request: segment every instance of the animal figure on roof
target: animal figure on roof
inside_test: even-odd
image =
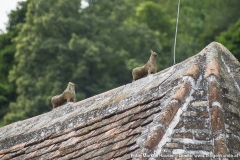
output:
[[[73,83],[69,82],[67,87],[62,94],[54,96],[51,100],[51,101],[53,108],[54,108],[58,107],[62,105],[66,102],[76,102],[75,86]]]
[[[153,74],[157,72],[157,66],[156,61],[157,53],[152,51],[151,49],[151,54],[149,59],[147,63],[143,66],[141,67],[137,67],[132,70],[133,81],[140,79],[146,76],[146,75]]]

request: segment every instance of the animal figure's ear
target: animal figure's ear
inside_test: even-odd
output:
[[[158,54],[155,52],[151,50],[150,49],[151,55],[157,56]]]
[[[74,86],[75,84],[71,82],[69,82],[68,85],[70,85]]]

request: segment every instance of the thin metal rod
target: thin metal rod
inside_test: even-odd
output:
[[[176,28],[175,34],[174,47],[174,65],[176,63],[175,60],[176,44],[177,37],[178,25],[179,14],[180,6],[180,0],[178,2],[178,10],[177,15]]]

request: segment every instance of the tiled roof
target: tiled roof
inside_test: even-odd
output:
[[[99,160],[112,159],[165,159],[193,159],[189,156],[204,156],[206,160],[215,155],[235,156],[240,153],[240,64],[232,54],[223,46],[216,42],[212,42],[198,54],[182,62],[162,71],[157,73],[120,87],[84,100],[76,103],[69,103],[44,114],[22,121],[11,124],[0,129],[0,160],[9,159],[93,159]]]

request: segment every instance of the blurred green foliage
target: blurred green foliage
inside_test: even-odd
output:
[[[61,93],[66,87],[69,81],[75,83],[77,97],[78,101],[128,83],[132,80],[131,72],[134,67],[142,65],[148,60],[151,49],[159,54],[157,63],[159,71],[173,64],[172,55],[177,9],[177,1],[155,0],[87,0],[89,6],[85,8],[81,7],[81,0],[29,0],[19,3],[17,9],[12,11],[9,15],[9,22],[7,26],[7,33],[0,34],[0,112],[0,125],[5,125],[20,120],[35,116],[51,110],[51,97]],[[228,47],[239,57],[239,20],[238,9],[240,5],[240,1],[231,0],[227,1],[223,0],[216,2],[205,0],[198,1],[186,0],[181,2],[181,4],[176,54],[177,63],[197,53],[208,44],[216,39]]]
[[[9,72],[12,68],[15,60],[14,59],[14,55],[16,51],[16,44],[14,41],[18,34],[20,32],[21,26],[26,20],[25,15],[27,11],[27,2],[19,2],[17,7],[16,10],[12,10],[8,17],[9,18],[8,23],[6,27],[7,33],[1,33],[0,36],[0,126],[2,126],[8,124],[8,122],[4,121],[3,118],[9,111],[9,105],[10,103],[15,101],[17,96],[16,91],[16,87],[15,83],[11,83],[8,78]]]
[[[219,43],[220,42],[226,46],[224,47],[227,47],[235,56],[239,61],[240,59],[240,18],[235,24],[230,27],[229,28],[228,30],[221,33],[216,39]]]

